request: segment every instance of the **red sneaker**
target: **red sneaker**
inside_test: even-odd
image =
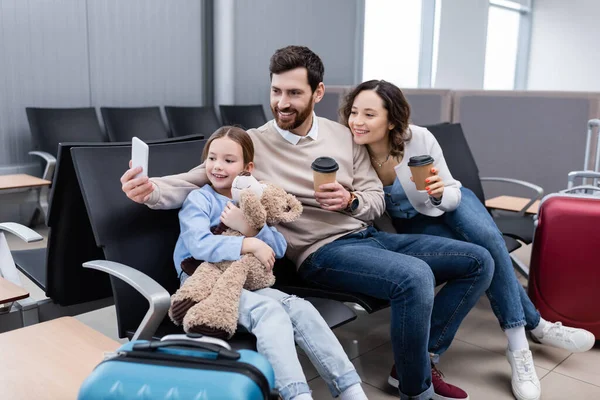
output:
[[[432,384],[435,392],[433,400],[469,400],[468,394],[463,390],[453,385],[446,383],[443,378],[443,374],[432,364],[431,374],[432,372]],[[388,382],[392,387],[398,388],[399,384],[395,365],[394,365],[388,378]]]

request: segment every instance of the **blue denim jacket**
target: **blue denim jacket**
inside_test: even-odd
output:
[[[231,199],[218,193],[209,185],[205,186],[190,193],[183,204],[179,213],[180,229],[180,235],[176,244],[173,258],[178,275],[181,273],[181,262],[185,259],[191,257],[200,260],[213,262],[240,260],[240,254],[244,237],[240,236],[229,236],[215,235],[210,231],[211,227],[219,225],[221,213]],[[256,237],[266,243],[274,250],[276,258],[280,258],[284,256],[287,246],[286,238],[273,227],[269,227],[265,224]]]

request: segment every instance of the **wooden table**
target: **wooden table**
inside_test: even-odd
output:
[[[490,208],[512,211],[518,212],[522,210],[525,205],[531,200],[527,198],[516,197],[510,196],[500,196],[490,199],[486,200],[486,206]],[[531,214],[536,214],[538,213],[540,201],[536,200],[526,211],[526,213]]]
[[[31,202],[36,204],[37,207],[35,212],[28,224],[30,226],[32,225],[39,210],[45,219],[48,206],[48,187],[51,183],[51,181],[46,180],[25,174],[15,174],[13,175],[0,175],[0,202],[6,203],[19,204]]]
[[[16,174],[12,175],[0,175],[0,190],[18,189],[48,186],[52,183],[50,181],[39,178],[25,174]]]
[[[7,280],[0,276],[0,304],[13,302],[17,300],[23,299],[29,297],[29,293],[24,289]],[[0,355],[1,358],[1,352]]]
[[[29,400],[33,399],[64,400],[76,399],[80,387],[83,381],[103,358],[105,352],[114,351],[120,344],[83,324],[73,317],[65,317],[0,334],[0,398],[14,400]]]

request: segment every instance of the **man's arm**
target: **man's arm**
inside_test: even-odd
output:
[[[357,209],[351,214],[356,218],[366,222],[370,222],[381,216],[385,210],[385,199],[382,184],[374,169],[371,164],[369,156],[365,146],[358,145],[353,142],[354,169],[353,192],[359,201]]]
[[[146,177],[134,178],[139,171],[139,167],[135,169],[130,169],[121,177],[122,189],[129,198],[137,203],[144,204],[153,209],[173,209],[181,207],[187,196],[191,191],[203,186],[209,182],[208,181],[203,163],[188,172],[180,174],[147,179]]]
[[[362,146],[353,143],[353,178],[351,188],[346,188],[337,182],[320,185],[321,191],[315,193],[315,198],[322,208],[326,210],[347,212],[358,219],[367,222],[371,222],[383,214],[385,210],[385,202],[382,184],[372,166],[370,162],[367,150]],[[358,200],[358,207],[352,211],[347,211],[351,198],[351,191]]]

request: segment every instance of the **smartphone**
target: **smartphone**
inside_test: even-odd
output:
[[[133,136],[132,141],[132,154],[131,158],[132,162],[132,169],[141,166],[143,171],[136,175],[136,177],[148,176],[148,165],[149,149],[148,145],[138,138]]]

